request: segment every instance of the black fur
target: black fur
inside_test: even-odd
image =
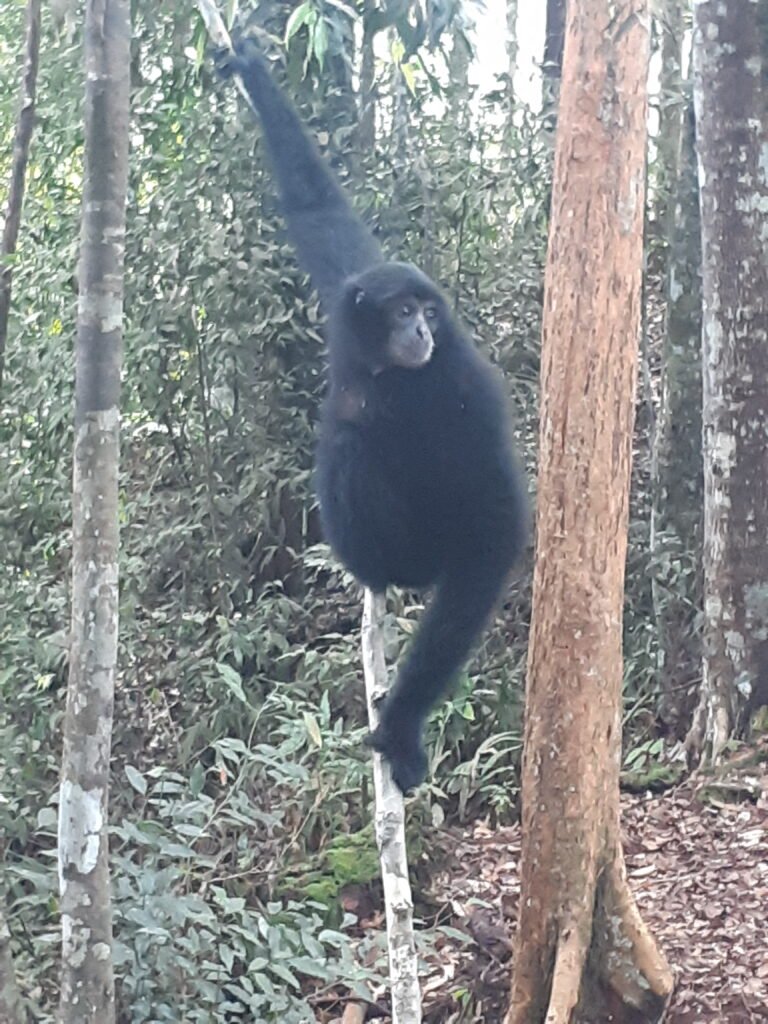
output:
[[[404,793],[423,780],[427,764],[421,738],[425,718],[465,660],[491,613],[527,534],[527,506],[524,484],[512,453],[503,394],[497,376],[454,320],[439,290],[412,265],[385,262],[376,241],[358,218],[304,130],[294,108],[276,86],[256,45],[243,39],[228,66],[240,76],[261,119],[282,196],[283,208],[293,244],[329,312],[330,379],[317,455],[317,480],[324,533],[338,556],[362,583],[379,592],[389,584],[418,588],[435,587],[434,597],[382,709],[381,723],[368,741],[389,760],[395,781]],[[433,355],[417,370],[387,364],[384,305],[402,296],[433,303],[437,308]]]

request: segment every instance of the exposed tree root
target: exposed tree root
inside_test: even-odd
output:
[[[588,951],[588,935],[584,936],[582,929],[574,922],[559,936],[554,968],[550,998],[546,1016],[546,1024],[569,1024],[572,1018],[572,1013],[578,1001],[581,979]]]

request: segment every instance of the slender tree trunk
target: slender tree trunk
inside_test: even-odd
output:
[[[671,205],[673,225],[669,239],[665,336],[661,376],[661,398],[653,447],[653,503],[651,519],[651,544],[655,570],[653,587],[660,660],[661,714],[667,724],[687,728],[698,690],[702,646],[694,624],[701,606],[702,579],[700,554],[703,529],[703,490],[701,394],[701,250],[694,121],[691,101],[686,114],[677,184]]]
[[[768,438],[768,210],[767,17],[753,0],[701,0],[696,4],[693,47],[695,100],[701,196],[703,301],[704,535],[704,655],[701,699],[688,741],[691,757],[707,763],[717,761],[729,739],[744,733],[752,710],[768,702]]]
[[[388,151],[394,172],[392,205],[392,216],[388,222],[388,230],[395,235],[406,232],[408,225],[408,204],[402,201],[407,193],[410,179],[414,172],[413,155],[414,148],[411,144],[410,117],[411,113],[407,83],[401,67],[394,61],[390,69],[391,122],[388,143]],[[396,39],[394,32],[390,30],[390,40]]]
[[[449,97],[451,121],[462,139],[466,139],[470,124],[470,113],[468,103],[469,90],[469,81],[470,51],[466,40],[458,31],[454,35],[449,60],[449,78],[450,84]]]
[[[664,0],[659,20],[661,36],[661,62],[659,100],[659,125],[657,138],[656,181],[657,194],[656,212],[659,240],[666,244],[672,236],[674,225],[674,193],[678,176],[682,131],[682,118],[685,102],[682,72],[682,49],[685,25],[684,16],[688,4],[682,0]]]
[[[407,86],[402,70],[397,64],[393,64],[391,70],[392,118],[391,131],[392,143],[391,147],[393,159],[399,167],[407,167],[410,156],[409,149],[410,138],[409,125],[410,112]]]
[[[418,968],[413,922],[413,902],[409,876],[405,830],[405,814],[403,797],[394,782],[385,759],[374,751],[373,766],[375,801],[375,834],[380,860],[387,927],[387,940],[389,955],[392,1010],[392,1024],[420,1024],[422,1018]],[[374,731],[379,723],[378,704],[388,691],[388,676],[384,653],[384,639],[382,625],[386,610],[385,596],[365,589],[362,625],[362,656],[370,730]]]
[[[566,9],[566,0],[547,0],[544,55],[542,64],[543,82],[543,112],[550,131],[554,131],[557,121],[557,114],[559,99],[565,35]]]
[[[26,46],[19,115],[14,139],[10,183],[2,239],[0,243],[0,393],[3,383],[8,327],[12,290],[13,263],[8,260],[16,251],[25,188],[26,172],[35,117],[35,106],[39,50],[41,1],[37,0],[28,0],[26,16]]]
[[[515,107],[515,80],[518,64],[518,41],[517,34],[518,0],[506,0],[506,43],[508,83],[507,87],[508,97],[508,116],[511,122]]]
[[[358,137],[359,147],[364,157],[370,158],[374,153],[376,138],[376,107],[374,91],[375,79],[375,67],[374,34],[370,29],[366,17],[371,7],[370,0],[364,5],[363,32],[360,59],[359,88],[358,98],[359,114]]]
[[[672,989],[672,973],[640,918],[627,885],[619,827],[619,773],[621,740],[622,614],[640,305],[647,99],[648,15],[644,0],[569,0],[545,293],[542,352],[542,396],[532,631],[529,649],[523,779],[522,889],[508,1024],[659,1021]]]
[[[62,1024],[112,1024],[115,1019],[114,986],[112,966],[112,924],[108,860],[108,787],[118,627],[118,498],[119,410],[126,189],[127,185],[130,54],[129,0],[87,0],[85,40],[86,79],[84,180],[77,338],[73,508],[72,640],[59,809],[59,860],[62,955],[60,1018]]]

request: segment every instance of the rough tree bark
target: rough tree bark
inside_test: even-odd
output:
[[[41,0],[28,0],[26,15],[26,43],[20,107],[13,146],[10,182],[2,238],[0,242],[0,393],[3,384],[8,327],[12,290],[13,264],[10,259],[16,251],[25,187],[27,166],[35,117],[35,103],[39,53]]]
[[[61,1024],[113,1024],[115,1017],[107,819],[109,768],[118,625],[118,499],[119,409],[125,220],[128,155],[130,43],[129,0],[87,0],[85,28],[86,83],[84,176],[76,362],[75,428],[73,480],[73,555],[71,651],[60,792],[58,856],[62,929],[62,963],[60,1015]]]
[[[704,531],[704,650],[701,698],[687,742],[692,759],[711,764],[719,758],[729,738],[743,734],[752,710],[768,702],[768,392],[768,115],[768,53],[768,17],[753,0],[701,0],[696,4],[693,42],[694,86],[701,197],[703,305]]]
[[[557,138],[543,326],[539,474],[537,494],[537,551],[528,667],[523,784],[522,889],[508,1024],[658,1021],[672,991],[672,974],[639,915],[627,884],[619,827],[619,774],[621,735],[622,613],[640,304],[647,95],[648,19],[645,0],[569,0]]]

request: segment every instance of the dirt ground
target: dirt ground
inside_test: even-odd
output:
[[[676,976],[676,989],[665,1019],[670,1024],[749,1024],[768,1021],[768,768],[759,762],[755,768],[742,767],[717,781],[694,781],[662,795],[624,796],[622,801],[624,842],[630,882],[643,915],[669,959]],[[494,831],[477,823],[468,833],[454,835],[454,853],[448,869],[435,879],[432,894],[440,908],[436,919],[468,933],[472,941],[463,944],[449,934],[438,941],[440,956],[424,985],[424,1019],[432,1024],[473,1021],[495,1024],[503,1019],[511,961],[509,938],[516,918],[519,884],[520,833],[517,827]],[[459,1008],[464,991],[466,1006]]]

